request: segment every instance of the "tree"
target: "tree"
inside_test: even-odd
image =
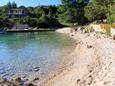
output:
[[[94,5],[98,6],[103,7],[105,12],[106,12],[107,19],[110,20],[108,19],[113,19],[114,17],[113,18],[114,14],[113,16],[114,10],[114,8],[111,12],[111,10],[114,6],[115,4],[115,0],[93,0]],[[113,12],[112,13],[112,11],[113,11]]]
[[[11,2],[8,2],[6,6],[8,7],[6,8],[12,8],[12,6]]]
[[[113,6],[112,4],[109,8],[109,11],[110,15],[108,17],[109,22],[114,23],[115,21],[115,3]]]
[[[53,27],[58,27],[62,26],[58,21],[58,20],[50,15],[43,15],[39,18],[38,23],[38,27],[44,28]]]
[[[106,15],[106,13],[103,7],[101,6],[96,6],[92,3],[89,3],[85,8],[85,17],[88,18],[89,21],[91,22],[97,20],[102,20],[103,22],[103,19],[107,18]]]
[[[72,18],[72,19],[76,19],[73,23],[77,21],[78,22],[78,24],[81,24],[82,25],[82,24],[85,24],[87,20],[84,15],[84,8],[88,4],[89,0],[62,0],[62,3],[66,9],[66,10],[64,9],[66,13],[64,13],[64,14],[67,14],[67,17],[69,12],[69,17],[70,17],[70,19]],[[74,11],[73,10],[74,9]],[[75,9],[77,9],[75,10]],[[63,14],[63,13],[62,13]],[[77,13],[77,14],[76,14]]]
[[[12,4],[12,8],[17,8],[17,5],[14,1]]]
[[[19,8],[24,9],[26,9],[26,7],[22,5],[20,6],[19,7]]]
[[[76,4],[76,0],[62,0],[62,4],[66,4],[67,5],[72,4],[72,5]]]
[[[94,4],[102,6],[107,8],[107,7],[115,2],[115,0],[93,0]]]
[[[62,4],[70,4],[74,5],[82,3],[86,3],[86,4],[91,0],[62,0]]]
[[[74,6],[70,6],[68,9],[68,6],[62,5],[60,5],[58,10],[59,12],[59,20],[62,21],[72,23],[77,22],[78,13],[76,8]]]
[[[58,9],[55,5],[51,5],[46,8],[49,10],[49,14],[51,14],[53,18],[54,17],[57,17]]]

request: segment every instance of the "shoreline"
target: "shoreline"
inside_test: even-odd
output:
[[[76,84],[77,81],[82,83],[84,82],[81,82],[81,78],[82,78],[88,74],[89,72],[90,71],[91,71],[94,65],[95,61],[96,57],[93,54],[89,56],[88,57],[86,61],[86,55],[88,55],[94,50],[92,49],[88,51],[86,51],[87,49],[87,45],[83,45],[85,44],[83,43],[87,41],[82,42],[81,38],[83,37],[79,37],[79,39],[77,39],[78,37],[77,38],[73,35],[75,34],[77,34],[73,32],[72,34],[70,29],[72,28],[67,28],[67,31],[66,29],[65,31],[66,28],[62,29],[56,30],[58,31],[56,32],[68,34],[69,36],[75,40],[77,40],[76,48],[75,49],[68,57],[69,58],[67,63],[65,64],[67,64],[65,68],[57,74],[55,75],[56,76],[46,82],[43,86],[60,86],[58,85],[63,86],[81,86]],[[84,52],[87,52],[85,55]],[[92,58],[92,56],[95,57],[95,58]],[[75,80],[72,78],[76,78]],[[90,66],[91,65],[93,66]]]
[[[57,31],[54,29],[34,29],[36,30],[32,29],[34,30],[30,29],[32,30],[6,30],[6,32],[11,33],[15,32],[13,33],[18,32],[23,32],[21,33],[26,32],[38,32],[51,31]]]
[[[59,29],[55,31],[57,32],[69,35],[72,38],[77,41],[76,44],[76,46],[73,52],[69,54],[66,58],[66,60],[64,66],[61,66],[57,72],[55,73],[44,82],[39,83],[39,78],[38,80],[36,76],[36,81],[34,82],[27,82],[30,84],[26,84],[23,86],[106,86],[115,86],[115,76],[114,78],[115,67],[114,63],[115,59],[115,41],[110,38],[105,37],[98,33],[93,32],[89,33],[85,33],[81,31],[72,31],[71,28],[62,28],[64,29]],[[16,83],[17,78],[14,83]],[[7,81],[10,83],[12,82]],[[1,83],[1,79],[0,81]]]
[[[100,34],[94,33],[96,32],[88,33],[83,33],[80,31],[75,32],[71,32],[71,30],[67,29],[68,31],[65,30],[66,28],[62,29],[59,29],[57,32],[68,34],[74,39],[78,41],[78,44],[76,45],[76,49],[74,50],[72,55],[70,57],[70,61],[71,61],[69,65],[64,68],[63,71],[60,72],[51,79],[49,80],[43,85],[41,86],[106,86],[114,86],[115,84],[115,79],[114,75],[115,69],[114,63],[115,59],[115,53],[114,55],[115,49],[115,41],[110,38],[105,37]],[[110,66],[111,65],[113,66]]]

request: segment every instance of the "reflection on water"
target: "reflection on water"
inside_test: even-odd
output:
[[[13,76],[17,74],[29,74],[29,75],[33,73],[34,72],[38,71],[37,69],[33,69],[40,67],[39,72],[46,74],[50,73],[52,70],[56,70],[58,68],[57,64],[62,64],[62,62],[61,62],[63,58],[61,58],[69,53],[70,53],[74,46],[73,40],[69,37],[63,34],[61,34],[54,32],[37,32],[33,33],[15,33],[4,35],[0,35],[0,75],[1,77],[5,77],[7,78]],[[41,74],[40,76],[42,76]]]

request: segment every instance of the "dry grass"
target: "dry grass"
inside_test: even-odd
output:
[[[110,25],[115,29],[115,24]]]
[[[111,33],[111,28],[115,28],[115,24],[100,24],[101,28],[105,30],[108,36],[109,35],[110,37]]]
[[[101,28],[107,31],[111,29],[111,25],[109,24],[100,24]]]
[[[111,29],[112,27],[115,28],[115,24],[99,24],[101,25],[101,29],[102,28],[105,30]]]

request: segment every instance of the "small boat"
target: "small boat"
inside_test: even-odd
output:
[[[6,33],[6,29],[2,28],[0,28],[0,34],[5,34]]]

